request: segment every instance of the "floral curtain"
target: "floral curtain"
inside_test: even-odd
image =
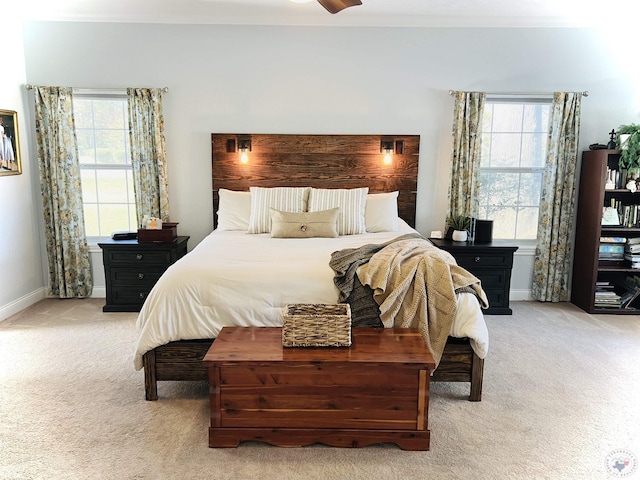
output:
[[[85,234],[79,162],[73,112],[72,89],[63,87],[35,87],[35,119],[42,201],[44,210],[45,232],[49,271],[49,295],[64,298],[81,298],[90,296],[92,291],[92,279],[88,247]]]
[[[479,188],[478,173],[480,158],[481,137],[480,132],[484,107],[487,93],[481,92],[455,92],[454,114],[452,135],[453,139],[451,173],[451,180],[449,190],[449,203],[447,216],[456,215],[477,216],[479,197],[477,193]]]
[[[541,301],[559,302],[569,300],[568,287],[572,245],[571,238],[574,221],[574,203],[580,122],[580,117],[582,94],[556,92],[553,100],[548,141],[548,156],[543,181],[543,189],[538,228],[536,252],[534,265],[532,294],[534,298]]]
[[[144,214],[160,218],[164,221],[169,221],[168,181],[166,170],[166,154],[164,132],[164,121],[162,103],[162,89],[146,88],[128,88],[127,92],[130,129],[130,140],[133,169],[134,189],[136,201],[138,224],[141,224]]]

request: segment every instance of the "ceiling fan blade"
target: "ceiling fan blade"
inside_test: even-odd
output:
[[[318,0],[319,3],[328,11],[333,14],[337,13],[346,8],[353,6],[362,5],[362,2],[359,0]]]

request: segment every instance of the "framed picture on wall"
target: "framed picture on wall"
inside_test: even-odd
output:
[[[22,174],[22,166],[20,156],[18,124],[17,111],[0,110],[0,176]]]

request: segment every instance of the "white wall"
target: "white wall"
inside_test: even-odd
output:
[[[3,35],[5,39],[16,39],[10,45],[3,49],[3,66],[0,78],[0,109],[17,111],[20,148],[23,171],[22,175],[0,176],[0,320],[16,313],[44,296],[39,227],[37,219],[36,195],[37,165],[32,158],[29,139],[27,96],[23,87],[26,77],[22,39],[22,23],[8,21],[3,23]]]
[[[586,29],[361,28],[65,23],[32,22],[24,25],[26,75],[29,83],[94,88],[141,86],[170,87],[165,99],[166,138],[169,157],[171,220],[180,222],[178,233],[191,236],[190,249],[212,230],[210,134],[214,132],[350,134],[421,134],[417,227],[423,234],[443,227],[449,182],[450,138],[453,102],[447,90],[481,90],[489,92],[514,92],[591,91],[583,101],[581,142],[585,150],[590,143],[609,141],[606,133],[624,123],[638,122],[638,75],[624,70],[631,62],[617,60],[619,36]],[[516,257],[511,289],[524,295],[530,290],[532,261],[529,254]],[[104,281],[95,265],[97,286]],[[100,262],[99,253],[92,260]]]

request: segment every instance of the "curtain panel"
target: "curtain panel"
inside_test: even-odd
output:
[[[480,163],[481,141],[480,132],[484,107],[486,99],[486,92],[455,92],[453,128],[452,133],[453,140],[451,166],[451,177],[449,189],[449,202],[447,217],[451,215],[465,215],[471,217],[477,216],[479,207],[479,188],[478,171]]]
[[[168,181],[166,170],[166,153],[164,133],[164,122],[162,100],[162,89],[156,88],[128,88],[127,92],[130,129],[131,156],[133,168],[133,178],[138,224],[140,226],[144,215],[157,217],[165,221],[169,220]]]
[[[569,278],[572,247],[572,234],[574,222],[576,179],[576,166],[579,153],[578,149],[582,93],[568,93],[556,92],[553,99],[548,140],[548,156],[545,169],[538,227],[536,253],[534,262],[533,283],[532,293],[534,298],[540,301],[556,302],[569,300]]]
[[[42,199],[44,212],[45,232],[49,272],[49,295],[64,298],[82,298],[90,296],[92,291],[92,281],[88,247],[85,234],[79,162],[73,111],[73,97],[71,88],[59,87],[35,87],[35,112],[36,134]]]

